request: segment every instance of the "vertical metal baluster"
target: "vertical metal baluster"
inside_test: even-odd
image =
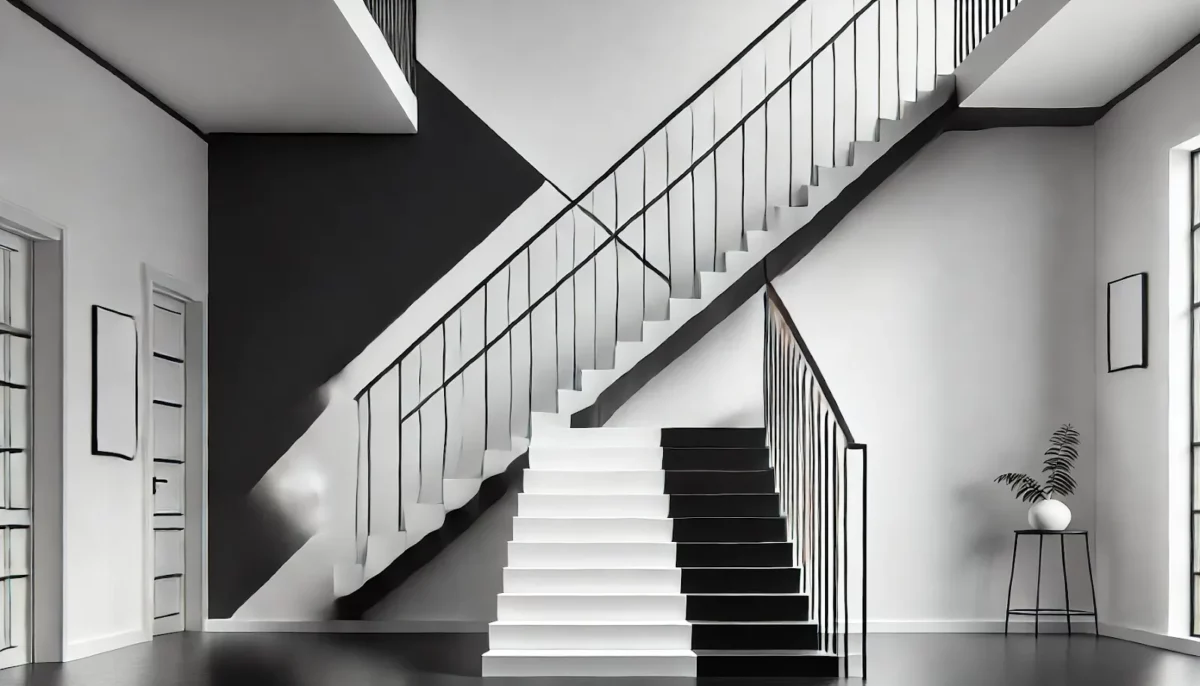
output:
[[[921,66],[920,57],[920,5],[923,0],[913,0],[914,4],[914,24],[915,28],[914,39],[914,102],[919,99]]]
[[[746,245],[746,228],[745,224],[746,206],[746,128],[748,119],[738,125],[740,130],[741,150],[740,200],[740,224],[741,230],[739,247]],[[744,65],[739,61],[739,122],[745,115],[744,89],[745,85]]]
[[[571,234],[571,256],[572,310],[572,358],[571,362],[572,370],[572,388],[574,388],[576,375],[580,373],[581,367],[578,356],[578,319],[579,303],[576,279],[577,271],[573,269],[576,256],[576,244],[577,222],[573,208],[571,214],[572,225]],[[556,269],[554,282],[557,283],[558,279],[557,273],[558,257],[556,247],[555,265]],[[556,355],[558,346],[557,339],[557,322],[556,325]],[[555,395],[555,405],[557,409],[557,389]]]
[[[697,235],[695,178],[695,166],[698,166],[695,154],[696,133],[695,114],[693,106],[689,104],[690,126],[690,151],[689,155],[691,171],[689,173],[689,187],[691,198],[692,239],[691,243],[692,261],[692,280],[693,284],[692,295],[696,298],[700,298],[700,282],[697,261],[698,240]]]
[[[553,228],[554,238],[554,275],[551,281],[554,295],[553,301],[554,315],[554,357],[555,361],[554,372],[554,387],[555,399],[557,404],[557,392],[561,385],[561,369],[559,331],[559,306],[558,289],[560,254],[558,221],[555,221]],[[571,388],[575,386],[574,358],[572,359]],[[573,226],[572,231],[574,231],[574,208],[570,208]],[[571,265],[573,268],[574,256],[574,250],[572,249]]]
[[[815,75],[818,56],[817,52],[812,52],[808,60],[809,64],[806,68],[809,74],[810,96],[809,104],[810,108],[810,123],[809,170],[809,186],[817,185],[818,181],[817,174],[817,160],[815,150],[815,118],[816,112],[815,89]],[[810,50],[814,50],[814,29],[813,25],[815,21],[812,11],[810,9]]]
[[[794,30],[793,17],[788,18],[788,65],[787,69],[788,131],[788,147],[789,153],[788,158],[788,206],[791,207],[795,198],[794,167],[794,128],[793,105],[793,84],[794,80],[793,67]]]
[[[646,144],[641,147],[642,155],[642,191],[640,217],[643,232],[642,255],[648,265],[650,262],[647,232],[647,221],[648,209],[646,205],[647,201],[647,159]],[[647,267],[643,265],[641,269],[642,275],[642,318],[638,329],[643,332],[646,319],[647,299]]]
[[[713,151],[713,253],[712,261],[713,271],[717,272],[718,248],[719,222],[718,164],[719,154],[719,146],[717,142],[717,112],[716,91],[715,86],[712,98],[713,102],[712,127]]]
[[[403,528],[403,493],[402,484],[403,462],[403,386],[402,365],[397,364],[397,414],[398,422],[397,429],[398,451],[397,478],[398,487],[397,491],[398,497],[397,508],[401,531]]]
[[[853,101],[853,116],[850,155],[852,155],[854,146],[858,139],[859,126],[858,113],[858,86],[857,82],[858,70],[858,50],[857,33],[858,19],[853,19],[852,32],[852,80],[851,78]],[[848,158],[848,164],[853,162],[852,158]]]
[[[418,497],[418,502],[422,502],[425,487],[423,457],[423,432],[422,409],[421,410],[423,387],[423,349],[424,339],[417,346],[418,368],[418,385],[416,397],[417,404],[416,415],[417,425],[418,447],[417,453],[419,482]]]
[[[591,231],[593,235],[593,250],[590,258],[593,275],[593,330],[592,369],[600,369],[598,339],[599,341],[599,306],[600,302],[598,284],[598,269],[599,253],[597,249],[599,242],[598,235],[600,231],[598,226],[593,226]],[[596,217],[595,192],[591,196],[591,214]]]
[[[372,390],[369,386],[365,395],[366,399],[367,424],[366,441],[367,473],[367,506],[366,521],[367,536],[369,539],[372,529],[372,510],[371,506],[373,478],[373,466],[371,457],[372,427],[373,422],[371,406],[371,396]],[[367,542],[364,541],[364,548]]]
[[[510,329],[508,336],[509,361],[508,390],[508,421],[507,430],[505,435],[511,448],[513,409],[513,393],[515,389],[514,378],[514,354],[513,350],[514,336]],[[510,261],[506,268],[506,273],[505,326],[506,330],[512,324],[511,315],[512,275],[512,262]]]
[[[614,257],[614,283],[615,293],[614,326],[613,361],[614,369],[616,362],[616,348],[619,341],[620,325],[620,271],[619,267],[621,251],[619,242],[614,238],[612,246]],[[620,229],[619,208],[619,173],[615,170],[613,174],[614,196],[614,217],[612,228],[615,236]]]
[[[533,391],[534,383],[533,371],[534,367],[534,345],[533,320],[534,316],[532,294],[532,271],[531,248],[526,248],[527,268],[527,317],[529,338],[528,343],[529,348],[528,389],[529,398],[528,407],[527,438],[532,438]],[[554,342],[557,361],[558,337],[558,332],[556,328]],[[555,312],[558,307],[556,290],[555,303]],[[556,362],[555,376],[558,376],[558,363]],[[460,351],[461,349],[461,316],[460,318]]]
[[[443,400],[443,448],[442,453],[443,479],[448,449],[448,389],[446,385],[447,343],[446,324],[444,319],[441,325],[442,337],[441,374],[442,378],[441,393]]]
[[[838,75],[837,70],[837,45],[838,41],[836,37],[831,44],[832,63],[831,82],[832,99],[831,100],[831,127],[832,131],[830,168],[836,168],[838,165],[837,144],[837,123],[838,111],[837,88]]]
[[[769,113],[770,101],[768,83],[768,54],[764,43],[763,54],[764,65],[762,82],[764,95],[763,117],[764,121],[764,130],[763,169],[764,173],[763,188],[763,204],[762,231],[767,231],[768,194],[769,164]]]
[[[666,233],[668,253],[667,257],[668,295],[668,313],[669,311],[669,301],[674,292],[672,234],[670,191],[671,173],[670,154],[670,140],[669,135],[670,127],[669,123],[664,127],[665,141],[665,184],[663,199],[666,204]]]
[[[489,387],[490,383],[488,339],[489,333],[488,329],[489,315],[488,295],[490,288],[490,279],[484,283],[483,293],[484,297],[482,351],[484,367],[484,427],[481,466],[486,457],[486,451],[488,446],[490,422],[490,394]]]
[[[899,120],[902,114],[902,100],[901,77],[902,71],[901,60],[900,29],[899,8],[900,0],[893,0],[895,12],[895,43],[896,61],[895,65],[896,79],[896,92],[897,98],[896,119]]]

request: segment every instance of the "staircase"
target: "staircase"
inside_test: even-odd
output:
[[[570,429],[540,433],[535,437],[516,519],[496,622],[490,626],[491,649],[483,658],[484,676],[838,676],[838,656],[821,649],[808,595],[801,592],[801,570],[796,567],[762,429],[670,429]]]
[[[1013,0],[810,0],[798,3],[480,284],[359,393],[357,564],[345,573],[344,605],[362,607],[380,594],[371,579],[399,583],[410,517],[433,506],[453,511],[525,453],[530,459],[484,671],[489,676],[861,675],[866,669],[861,649],[852,668],[848,618],[866,604],[847,596],[847,451],[857,448],[781,301],[767,299],[767,326],[783,356],[764,368],[764,395],[792,413],[768,413],[765,432],[569,428],[601,425],[620,403],[726,315],[810,251],[850,209],[941,130],[955,106],[952,71],[1017,1]]]

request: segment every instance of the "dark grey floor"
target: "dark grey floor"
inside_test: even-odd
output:
[[[62,665],[40,665],[0,671],[0,686],[418,686],[462,686],[484,684],[552,684],[570,686],[586,684],[671,685],[696,683],[688,679],[481,679],[480,656],[486,649],[486,634],[432,635],[192,634],[176,634],[145,644]],[[1200,684],[1200,659],[1106,638],[1090,636],[1032,636],[908,634],[871,636],[870,686],[1192,686]],[[775,681],[736,679],[716,683],[796,683],[800,680]]]

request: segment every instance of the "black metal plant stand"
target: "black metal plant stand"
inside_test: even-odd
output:
[[[1035,638],[1040,632],[1039,621],[1041,616],[1065,616],[1067,621],[1068,635],[1072,634],[1072,617],[1092,617],[1097,635],[1099,635],[1097,609],[1088,532],[1084,530],[1049,531],[1045,530],[1015,530],[1014,544],[1005,621],[1005,635],[1008,634],[1010,617],[1014,615],[1033,616],[1035,620]],[[1012,608],[1012,591],[1018,545],[1021,535],[1038,536],[1038,559],[1037,588],[1035,598],[1035,609],[1018,608]],[[1084,540],[1089,576],[1092,604],[1092,610],[1071,609],[1065,550],[1065,540],[1066,536],[1082,536]],[[1044,540],[1045,536],[1058,536],[1060,540],[1060,550],[1062,559],[1065,600],[1066,608],[1041,608],[1040,603],[1040,590]]]

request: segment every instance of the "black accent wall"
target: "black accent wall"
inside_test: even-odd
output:
[[[419,133],[415,135],[283,135],[211,134],[209,147],[210,312],[209,317],[209,426],[210,618],[228,618],[306,541],[264,503],[250,502],[250,490],[324,409],[317,390],[356,356],[399,315],[528,198],[545,179],[426,70],[418,64]]]

